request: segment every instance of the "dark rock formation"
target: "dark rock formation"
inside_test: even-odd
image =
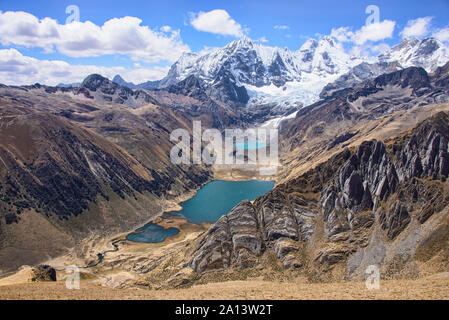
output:
[[[397,200],[391,209],[387,211],[380,209],[379,219],[382,229],[387,231],[387,235],[390,239],[394,239],[400,232],[404,230],[411,220],[410,216],[407,210],[408,209]]]
[[[51,281],[57,281],[56,274],[56,270],[50,266],[48,265],[39,265],[39,266],[32,268],[31,273],[30,281],[34,282]]]
[[[211,91],[211,96],[215,98],[224,103],[231,103],[236,104],[237,107],[245,106],[248,101],[249,101],[249,97],[245,87],[236,85],[234,77],[231,75],[224,75],[216,79]]]

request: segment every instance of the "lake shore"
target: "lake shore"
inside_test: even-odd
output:
[[[195,241],[211,227],[212,223],[205,222],[197,223],[192,223],[188,219],[175,217],[164,217],[164,213],[168,213],[178,211],[183,208],[181,204],[194,198],[198,193],[200,188],[176,198],[176,203],[172,199],[166,202],[165,210],[162,211],[150,220],[129,231],[118,234],[103,240],[93,239],[90,241],[86,239],[85,245],[87,249],[88,256],[78,256],[76,252],[72,251],[68,254],[44,262],[54,267],[62,278],[66,276],[64,271],[66,266],[73,265],[79,266],[88,278],[95,278],[94,283],[106,286],[119,286],[129,281],[135,281],[137,275],[132,272],[123,272],[128,269],[135,263],[131,260],[139,260],[144,258],[164,261],[170,254],[170,250],[183,250],[184,243]],[[170,236],[159,242],[150,243],[144,242],[137,242],[127,239],[128,235],[143,227],[149,223],[153,223],[165,229],[172,228],[178,229],[179,233]],[[118,268],[116,272],[107,271],[112,265],[114,269]],[[129,261],[123,261],[123,256],[128,256]],[[207,183],[211,183],[217,180],[213,180]],[[118,262],[121,266],[117,267]],[[225,180],[219,181],[230,182]],[[201,188],[208,184],[206,183]],[[235,181],[239,183],[242,181]]]

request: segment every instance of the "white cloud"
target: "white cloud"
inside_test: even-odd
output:
[[[348,42],[352,41],[354,34],[350,29],[349,27],[342,27],[335,29],[333,28],[330,35],[340,42]]]
[[[389,20],[384,20],[384,21],[376,23],[365,25],[360,29],[354,32],[348,27],[333,28],[330,35],[336,39],[341,42],[352,42],[359,46],[363,45],[369,41],[374,41],[372,42],[383,40],[387,38],[392,38],[396,22]]]
[[[375,45],[368,43],[365,44],[360,46],[356,45],[351,48],[349,53],[352,55],[359,56],[365,56],[370,57],[368,56],[378,55],[389,50],[390,46],[386,43],[382,43]]]
[[[428,16],[429,17],[423,17],[408,21],[406,27],[402,30],[400,34],[404,37],[419,37],[426,36],[429,32],[430,24],[433,18]]]
[[[368,56],[377,55],[389,49],[388,43],[376,43],[388,38],[392,38],[396,22],[388,20],[383,21],[362,26],[359,30],[353,31],[351,27],[341,27],[332,29],[330,35],[340,43],[348,43],[350,44],[348,48],[349,54],[357,56]]]
[[[286,30],[290,29],[290,27],[286,25],[276,25],[275,24],[274,29],[279,30]]]
[[[0,43],[5,46],[14,45],[19,45],[29,47],[40,47],[50,51],[55,43],[59,41],[60,37],[58,30],[58,24],[56,20],[49,18],[45,18],[40,20],[33,15],[25,12],[4,12],[0,11]]]
[[[445,27],[447,28],[440,29],[436,31],[432,34],[433,37],[440,41],[445,42],[449,42],[449,27]]]
[[[123,67],[105,67],[89,65],[72,65],[64,61],[51,60],[41,60],[31,57],[25,56],[15,49],[0,49],[0,83],[11,85],[17,85],[30,84],[38,82],[42,84],[55,85],[62,82],[67,83],[81,82],[87,76],[94,73],[100,74],[111,79],[114,75],[119,74],[128,81],[136,83],[141,83],[150,80],[157,80],[162,78],[167,74],[169,67],[161,67],[145,68],[137,65],[132,69],[127,69]]]
[[[163,26],[159,29],[163,32],[171,32],[172,30],[173,29],[169,26]]]
[[[152,68],[147,68],[139,66],[135,66],[134,69],[125,69],[120,75],[127,81],[132,82],[135,84],[139,84],[144,82],[149,81],[159,80],[166,76],[170,68],[169,66],[164,67],[160,66],[150,67]],[[109,78],[112,79],[112,76]]]
[[[217,9],[207,12],[199,12],[198,14],[192,13],[190,21],[191,25],[197,30],[216,34],[227,35],[238,37],[241,37],[243,34],[242,26],[230,17],[227,11],[219,9]]]
[[[392,37],[396,22],[389,20],[384,20],[384,21],[363,26],[363,27],[355,32],[353,37],[353,41],[358,45],[362,45],[368,41],[378,41],[383,40],[387,38],[392,38]]]
[[[189,52],[190,48],[181,41],[179,30],[172,31],[168,26],[162,27],[162,32],[152,30],[147,26],[141,26],[142,20],[135,17],[114,18],[107,21],[101,27],[89,21],[60,25],[56,20],[49,18],[39,19],[33,15],[25,12],[0,12],[0,43],[5,46],[15,45],[29,47],[41,47],[47,52],[56,50],[70,57],[94,57],[111,54],[126,55],[135,60],[141,60],[147,62],[167,61],[172,62],[176,61],[183,52]]]
[[[382,44],[374,45],[370,46],[370,50],[375,53],[380,54],[385,52],[391,49],[389,45],[385,43],[380,43]]]
[[[270,42],[265,38],[267,37],[262,37],[257,40],[262,43],[265,43]]]

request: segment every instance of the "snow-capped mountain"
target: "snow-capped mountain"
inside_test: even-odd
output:
[[[404,38],[401,43],[393,47],[386,53],[379,55],[378,60],[381,62],[391,62],[396,61],[404,68],[414,66],[423,68],[428,72],[433,72],[439,67],[445,64],[449,59],[449,49],[443,44],[435,38],[429,38],[422,40],[422,41],[416,38]]]
[[[279,87],[283,85],[288,81],[301,81],[303,73],[312,73],[320,76],[324,76],[346,72],[353,66],[363,61],[359,58],[350,57],[339,44],[329,37],[324,37],[320,40],[310,39],[297,51],[292,51],[286,48],[271,47],[263,45],[246,37],[239,40],[233,41],[223,48],[214,49],[204,54],[186,53],[173,65],[164,81],[164,85],[180,81],[193,74],[207,83],[212,84],[222,71],[229,71],[239,84],[248,84],[259,87],[273,84]]]
[[[422,40],[410,38],[403,41],[377,57],[352,56],[347,53],[341,44],[331,37],[326,36],[318,40],[309,38],[299,50],[293,51],[286,48],[270,47],[245,37],[230,43],[222,48],[217,48],[199,53],[186,53],[172,66],[167,76],[158,83],[159,88],[167,87],[177,83],[193,75],[202,81],[206,87],[213,87],[224,80],[239,87],[244,85],[249,96],[248,107],[256,107],[262,105],[270,105],[291,110],[292,107],[310,104],[317,101],[321,92],[325,86],[345,77],[356,83],[384,73],[412,66],[423,67],[428,72],[433,72],[436,68],[445,64],[449,59],[449,49],[436,39],[430,38]]]
[[[354,67],[347,73],[340,77],[335,81],[326,85],[320,94],[320,98],[325,98],[334,92],[344,88],[349,88],[356,84],[365,80],[371,79],[386,73],[390,73],[408,67],[422,67],[429,73],[434,72],[437,68],[446,64],[449,59],[449,50],[444,44],[433,38],[429,38],[422,40],[414,38],[406,38],[401,41],[401,43],[393,47],[387,52],[378,56],[375,63],[362,63]]]
[[[333,81],[356,65],[364,61],[363,59],[349,56],[344,50],[342,46],[329,37],[324,37],[319,40],[309,39],[298,51],[292,51],[286,48],[282,48],[265,46],[244,36],[241,40],[233,41],[223,48],[214,49],[204,54],[186,53],[173,65],[168,74],[160,83],[161,87],[168,86],[184,79],[191,75],[195,75],[207,85],[212,85],[224,76],[228,76],[239,86],[245,86],[251,98],[249,104],[252,105],[257,104],[299,102],[306,104],[313,102],[324,85]]]

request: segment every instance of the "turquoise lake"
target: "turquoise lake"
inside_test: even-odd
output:
[[[259,196],[264,194],[273,188],[275,182],[269,181],[261,181],[257,180],[243,181],[227,181],[215,180],[203,186],[194,197],[180,204],[183,208],[181,211],[168,213],[172,217],[186,218],[190,222],[198,224],[204,222],[214,223],[223,215],[227,213],[242,200],[253,200]]]
[[[203,222],[214,223],[223,215],[227,213],[242,200],[253,200],[259,196],[264,194],[273,188],[275,182],[254,180],[246,181],[229,181],[215,180],[204,185],[193,198],[181,203],[182,210],[175,212],[167,212],[162,215],[166,218],[184,218],[193,223],[198,224]],[[168,237],[176,234],[180,231],[175,228],[166,229],[151,223],[135,231],[142,233],[132,233],[127,236],[128,240],[139,242],[159,242],[163,241]]]
[[[237,143],[233,144],[237,147],[238,150],[252,150],[260,148],[266,147],[266,144],[257,142],[258,141],[250,141],[248,142]]]
[[[179,230],[175,228],[171,228],[165,229],[163,227],[154,224],[150,222],[144,226],[136,230],[136,233],[132,233],[127,235],[126,239],[131,241],[138,242],[142,242],[155,243],[164,241],[168,237],[173,236],[179,233]]]

